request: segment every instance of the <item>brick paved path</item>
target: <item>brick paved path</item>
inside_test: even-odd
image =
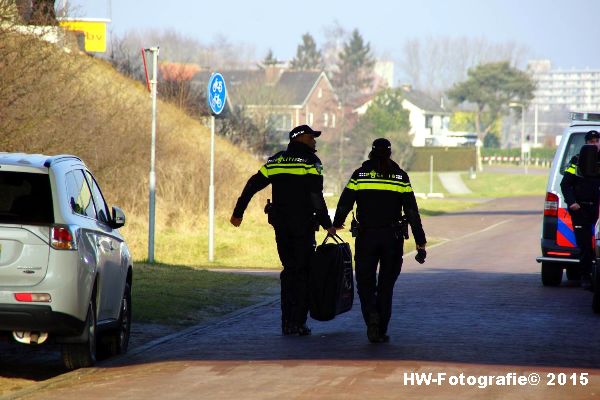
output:
[[[368,343],[357,302],[351,311],[329,322],[312,322],[313,337],[281,337],[279,329],[279,302],[273,301],[211,325],[192,328],[155,346],[93,369],[76,371],[33,391],[22,393],[25,397],[75,399],[112,397],[116,393],[125,398],[279,399],[286,398],[418,398],[429,396],[440,398],[470,397],[503,398],[590,398],[600,396],[600,317],[591,312],[591,293],[575,287],[546,288],[541,285],[538,265],[540,213],[543,198],[493,200],[472,211],[425,219],[425,229],[430,235],[452,239],[429,250],[427,264],[420,266],[408,256],[395,289],[394,308],[390,329],[391,343],[375,345]],[[471,386],[421,386],[406,384],[404,374],[412,371],[472,375],[540,372],[543,381],[539,386],[493,387],[481,389]],[[546,386],[547,373],[586,373],[593,375],[588,385]]]

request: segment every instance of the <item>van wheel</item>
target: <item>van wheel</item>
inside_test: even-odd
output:
[[[594,313],[600,314],[600,267],[597,263],[594,267],[592,275],[592,285],[594,292],[592,306]]]
[[[87,339],[85,343],[64,344],[62,347],[62,356],[64,364],[68,369],[76,369],[94,366],[96,359],[96,324],[95,303],[92,297],[88,306],[88,310],[86,319]]]
[[[542,282],[544,286],[559,286],[562,280],[563,270],[562,265],[555,264],[542,262],[541,271]]]
[[[573,281],[577,281],[581,279],[581,275],[580,273],[579,266],[574,266],[576,267],[570,267],[566,268],[566,275],[568,280]]]
[[[102,359],[117,355],[126,353],[127,351],[130,337],[132,308],[131,307],[131,291],[130,284],[126,284],[121,304],[117,328],[106,332],[101,335],[98,345],[98,358]]]
[[[592,285],[592,289],[596,294],[600,293],[600,265],[597,264],[599,263],[597,263],[593,265],[591,277]]]

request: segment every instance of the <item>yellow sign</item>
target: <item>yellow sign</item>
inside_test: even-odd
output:
[[[82,32],[85,36],[85,51],[90,52],[106,52],[106,23],[110,20],[61,20],[58,24],[68,30],[78,32]]]

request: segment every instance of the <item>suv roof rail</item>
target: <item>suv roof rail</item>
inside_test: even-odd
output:
[[[44,163],[44,166],[48,168],[49,167],[55,162],[64,161],[62,160],[70,159],[74,159],[79,161],[83,161],[80,158],[75,156],[66,154],[61,154],[63,155],[58,155],[49,157]]]

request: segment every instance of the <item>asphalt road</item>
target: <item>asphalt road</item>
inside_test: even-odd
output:
[[[542,287],[535,258],[539,251],[539,235],[543,198],[511,198],[491,201],[469,211],[428,218],[424,222],[426,233],[448,240],[429,249],[427,262],[421,267],[408,255],[395,290],[394,309],[390,328],[391,342],[386,344],[368,344],[357,301],[351,311],[329,322],[312,322],[312,337],[281,337],[279,329],[279,302],[274,300],[211,324],[192,328],[119,359],[102,364],[97,368],[75,371],[36,385],[17,394],[24,398],[88,399],[113,397],[134,398],[268,399],[330,399],[465,398],[503,398],[586,399],[600,397],[600,317],[591,313],[591,292],[564,283],[559,289]],[[412,373],[430,373],[439,381],[425,385]]]

